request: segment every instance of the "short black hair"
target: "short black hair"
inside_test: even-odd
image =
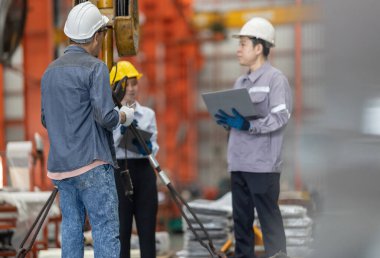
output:
[[[261,44],[263,47],[263,55],[267,58],[269,56],[271,44],[268,42],[262,39],[253,37],[254,38],[251,38],[253,45],[256,46],[257,44]]]

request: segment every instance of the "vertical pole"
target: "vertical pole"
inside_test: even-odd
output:
[[[102,58],[103,60],[106,64],[110,72],[113,64],[113,29],[111,28],[109,28],[106,33],[105,38],[103,42],[102,51]]]
[[[299,156],[297,150],[299,150],[298,145],[299,147],[299,143],[301,132],[302,115],[303,103],[303,95],[302,72],[302,23],[298,21],[294,24],[295,34],[295,94],[295,149],[296,147],[295,156],[295,167],[294,184],[295,190],[301,191],[303,188],[302,178],[301,174],[302,174],[301,168],[299,162]],[[298,6],[302,5],[302,0],[296,0],[296,5]]]
[[[0,64],[0,152],[1,154],[5,153],[5,111],[4,113],[5,108],[4,103],[4,81],[3,70],[3,66],[4,65]],[[0,178],[1,176],[0,183],[0,188],[6,185],[6,169],[5,158],[1,157],[0,156],[1,168],[0,174],[1,173]]]
[[[24,64],[24,70],[25,74],[24,85],[25,112],[24,123],[26,135],[25,140],[34,141],[34,133],[38,132],[42,137],[44,142],[48,144],[48,138],[47,133],[41,123],[41,106],[40,83],[43,73],[49,64],[53,59],[53,5],[53,1],[49,0],[40,0],[38,1],[28,1],[28,13],[23,42]],[[41,169],[35,168],[34,178],[37,186],[44,190],[48,188],[44,181],[46,177],[46,167],[44,163]],[[48,147],[44,148],[45,154],[48,152]]]
[[[113,29],[109,28],[105,36],[102,47],[102,58],[103,60],[106,64],[109,70],[111,70],[113,63]],[[113,15],[113,1],[111,0],[100,0],[97,5],[102,14],[105,15],[112,21]]]
[[[4,65],[0,64],[0,150],[1,152],[5,150],[5,126],[4,128],[5,122],[5,114],[4,109],[5,111],[4,100],[4,81],[3,70],[3,66]]]

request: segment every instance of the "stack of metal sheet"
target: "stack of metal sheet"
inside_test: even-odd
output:
[[[289,256],[294,257],[303,257],[308,256],[311,252],[310,246],[313,239],[312,236],[313,222],[311,218],[307,215],[307,208],[297,205],[280,205],[280,209],[282,214],[285,232],[287,243],[287,251]]]
[[[299,205],[286,205],[280,204],[280,210],[282,215],[286,238],[287,244],[287,252],[290,257],[304,257],[310,255],[311,251],[312,251],[310,247],[313,239],[312,236],[313,222],[311,218],[307,214],[307,209]],[[255,224],[260,228],[260,224],[258,220],[255,220]]]
[[[233,239],[233,229],[232,210],[231,193],[227,193],[224,197],[216,201],[200,200],[193,201],[188,203],[192,210],[197,216],[207,231],[216,249],[219,250],[228,239]],[[284,226],[287,243],[287,249],[289,257],[304,257],[309,255],[312,251],[310,247],[313,240],[312,236],[313,222],[311,218],[307,215],[307,209],[300,205],[285,205],[281,204],[280,208],[283,219]],[[194,235],[189,228],[185,220],[183,218],[184,241],[183,250],[177,252],[177,256],[185,258],[198,257],[196,258],[210,257],[208,251],[198,243]],[[207,240],[204,233],[199,230],[199,226],[194,220],[188,211],[185,210],[186,215],[190,218],[190,222],[197,231],[198,235],[207,243]],[[260,223],[256,218],[255,223],[260,229]],[[257,246],[256,249],[259,250],[261,246]]]
[[[203,200],[203,199],[190,202],[188,204],[206,230],[216,249],[219,250],[228,239],[231,239],[232,229],[232,209],[230,192],[220,199],[215,201]],[[184,241],[183,250],[177,252],[177,256],[185,258],[190,257],[206,258],[211,257],[209,253],[197,240],[184,219],[183,218]],[[200,228],[187,209],[185,209],[185,213],[190,220],[191,224],[196,231],[199,237],[207,244],[208,240],[204,232]]]

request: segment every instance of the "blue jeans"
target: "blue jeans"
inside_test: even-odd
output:
[[[118,200],[114,177],[113,167],[110,165],[102,165],[92,169],[85,173],[78,176],[62,180],[53,180],[53,183],[58,187],[60,198],[60,206],[62,214],[62,223],[61,227],[62,241],[62,258],[83,258],[84,254],[84,238],[83,234],[86,215],[87,212],[92,229],[92,234],[94,242],[94,250],[95,258],[119,258],[120,250],[119,233]]]

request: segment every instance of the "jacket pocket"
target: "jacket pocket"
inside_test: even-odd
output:
[[[265,117],[269,112],[268,108],[269,88],[268,86],[260,86],[258,87],[253,87],[249,90],[249,94],[250,98],[259,117]]]
[[[268,94],[266,93],[249,93],[251,100],[254,104],[258,104],[264,101],[266,98]]]

